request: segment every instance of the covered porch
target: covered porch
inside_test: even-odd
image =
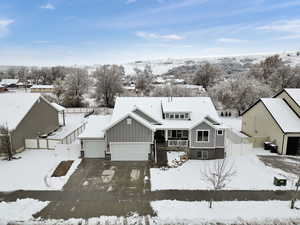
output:
[[[157,147],[161,149],[170,150],[174,150],[174,148],[180,148],[180,149],[189,147],[189,130],[183,129],[174,129],[170,130],[164,129],[166,130],[157,130],[154,135],[154,139]]]

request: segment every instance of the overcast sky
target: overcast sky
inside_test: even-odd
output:
[[[300,50],[300,0],[294,0],[136,0],[51,0],[47,1],[39,0],[0,0],[0,65],[50,65],[65,64],[69,65],[84,64],[121,63],[139,60],[170,58],[184,58],[208,56],[233,55],[290,51]]]

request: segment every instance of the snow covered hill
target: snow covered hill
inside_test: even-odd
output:
[[[147,65],[151,65],[154,75],[159,75],[167,72],[171,69],[176,67],[183,66],[199,65],[205,62],[216,63],[228,64],[237,63],[242,65],[256,63],[263,60],[267,57],[275,54],[263,54],[249,55],[214,57],[191,58],[179,59],[167,59],[155,60],[137,61],[124,64],[122,65],[124,66],[126,75],[134,75],[134,68],[138,68],[143,69]],[[285,61],[292,66],[300,65],[300,57],[299,53],[295,52],[290,52],[288,53],[280,53],[281,58]]]

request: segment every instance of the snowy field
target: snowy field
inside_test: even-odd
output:
[[[293,189],[297,178],[294,174],[289,174],[281,170],[266,166],[263,162],[258,159],[257,154],[271,154],[261,149],[254,149],[246,154],[235,156],[231,156],[227,157],[229,165],[233,165],[236,175],[228,183],[225,189],[230,190],[282,190]],[[151,168],[150,172],[151,174],[151,191],[160,190],[199,190],[212,189],[203,178],[201,172],[212,166],[216,160],[189,160],[182,165],[176,168],[171,168],[167,170],[162,170],[158,168]],[[274,176],[285,177],[288,179],[288,183],[286,187],[278,187],[273,185],[273,180]]]
[[[16,155],[16,157],[21,157],[20,159],[12,160],[13,161],[0,160],[0,171],[6,171],[1,173],[0,174],[0,191],[29,190],[60,190],[77,167],[81,160],[78,158],[80,154],[80,148],[78,144],[74,144],[72,145],[58,145],[56,150],[27,150],[21,153]],[[67,174],[63,177],[55,178],[50,177],[55,169],[62,160],[75,160]]]

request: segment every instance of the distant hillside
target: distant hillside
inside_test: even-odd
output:
[[[151,65],[154,75],[169,74],[176,75],[180,73],[192,73],[196,70],[197,66],[207,62],[219,64],[228,74],[235,72],[241,72],[247,70],[251,65],[251,64],[259,62],[269,56],[274,54],[263,54],[261,55],[251,55],[241,56],[219,57],[209,57],[185,59],[171,59],[159,60],[139,61],[123,64],[126,74],[130,75],[134,74],[134,68],[139,68],[141,69],[145,67],[145,65]],[[293,66],[300,65],[300,55],[299,57],[295,51],[290,53],[283,53],[279,54],[283,60]]]

